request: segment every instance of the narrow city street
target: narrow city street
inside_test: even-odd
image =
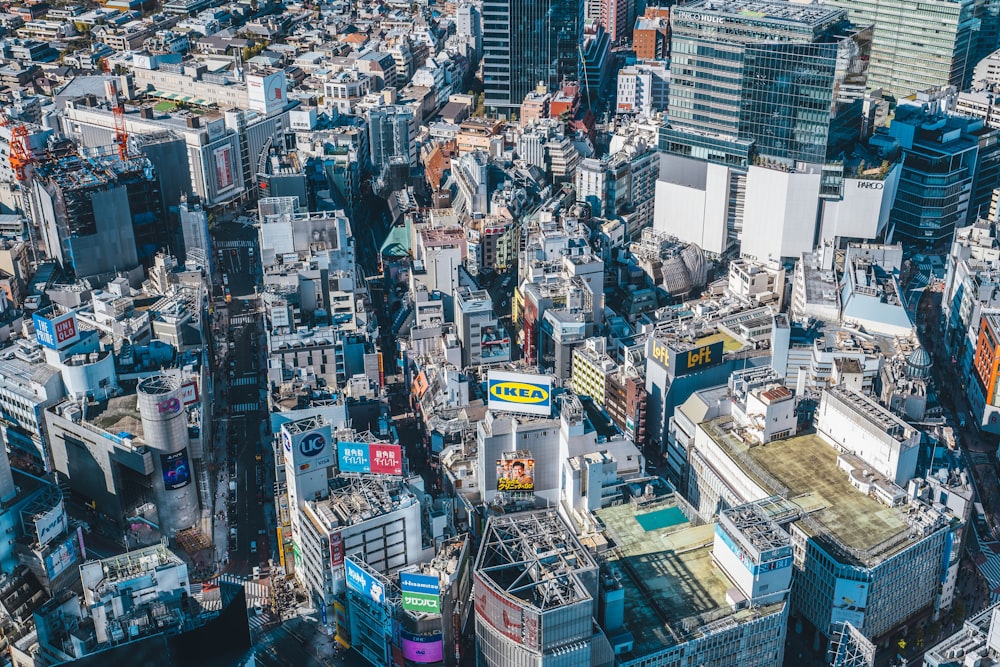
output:
[[[226,306],[225,353],[220,355],[217,376],[215,412],[227,425],[224,446],[225,467],[218,470],[216,480],[228,492],[225,520],[229,529],[229,551],[227,573],[249,575],[255,566],[267,565],[269,559],[276,560],[273,518],[273,511],[266,511],[272,503],[274,481],[273,458],[270,443],[262,437],[267,397],[262,395],[263,330],[256,294],[256,287],[259,274],[259,254],[255,229],[231,222],[217,225],[214,230],[215,269],[232,298]]]

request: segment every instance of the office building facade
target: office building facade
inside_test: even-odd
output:
[[[525,96],[541,82],[550,90],[555,90],[564,79],[577,80],[581,64],[580,48],[583,34],[584,5],[581,0],[486,0],[483,4],[483,75],[486,105],[506,113],[516,113]]]
[[[898,106],[889,134],[899,142],[903,155],[903,164],[895,202],[890,219],[890,234],[893,241],[930,248],[947,246],[954,237],[956,226],[965,223],[971,202],[979,156],[979,138],[973,133],[983,127],[983,120],[929,112],[920,106],[907,104]]]
[[[820,162],[861,134],[861,100],[866,80],[872,28],[851,25],[844,10],[826,6],[764,1],[742,4],[702,0],[671,10],[671,77],[668,121],[674,130],[690,129],[755,142],[758,153],[773,158],[794,161]],[[697,156],[689,149],[685,155]]]
[[[881,90],[898,98],[949,85],[963,88],[979,60],[995,48],[996,16],[986,0],[922,0],[918,4],[899,0],[832,0],[829,4],[849,10],[850,19],[857,24],[874,26],[868,85],[870,90]],[[994,43],[989,43],[988,34],[994,35]]]

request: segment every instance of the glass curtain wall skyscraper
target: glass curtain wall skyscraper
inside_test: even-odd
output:
[[[564,79],[578,80],[581,57],[580,49],[584,20],[584,0],[483,0],[483,70],[485,105],[506,113],[516,112],[528,91],[533,91],[541,81],[550,91],[556,89]]]
[[[781,160],[821,163],[861,136],[861,102],[865,88],[872,30],[851,25],[845,10],[821,5],[806,5],[769,1],[734,2],[729,0],[702,0],[672,9],[671,86],[668,116],[674,137],[688,129],[754,142],[758,154]]]
[[[848,9],[851,20],[858,24],[875,26],[868,85],[871,90],[880,89],[898,98],[952,84],[960,89],[968,83],[976,63],[996,48],[998,8],[995,0],[831,0],[829,4]]]

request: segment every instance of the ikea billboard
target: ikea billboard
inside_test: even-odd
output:
[[[502,411],[545,416],[550,416],[552,409],[552,380],[550,376],[500,371],[490,371],[488,377],[488,408],[492,411]]]

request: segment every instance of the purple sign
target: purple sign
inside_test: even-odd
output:
[[[415,663],[435,663],[443,660],[443,641],[440,633],[432,635],[414,635],[404,631],[401,635],[401,645],[404,658]]]

